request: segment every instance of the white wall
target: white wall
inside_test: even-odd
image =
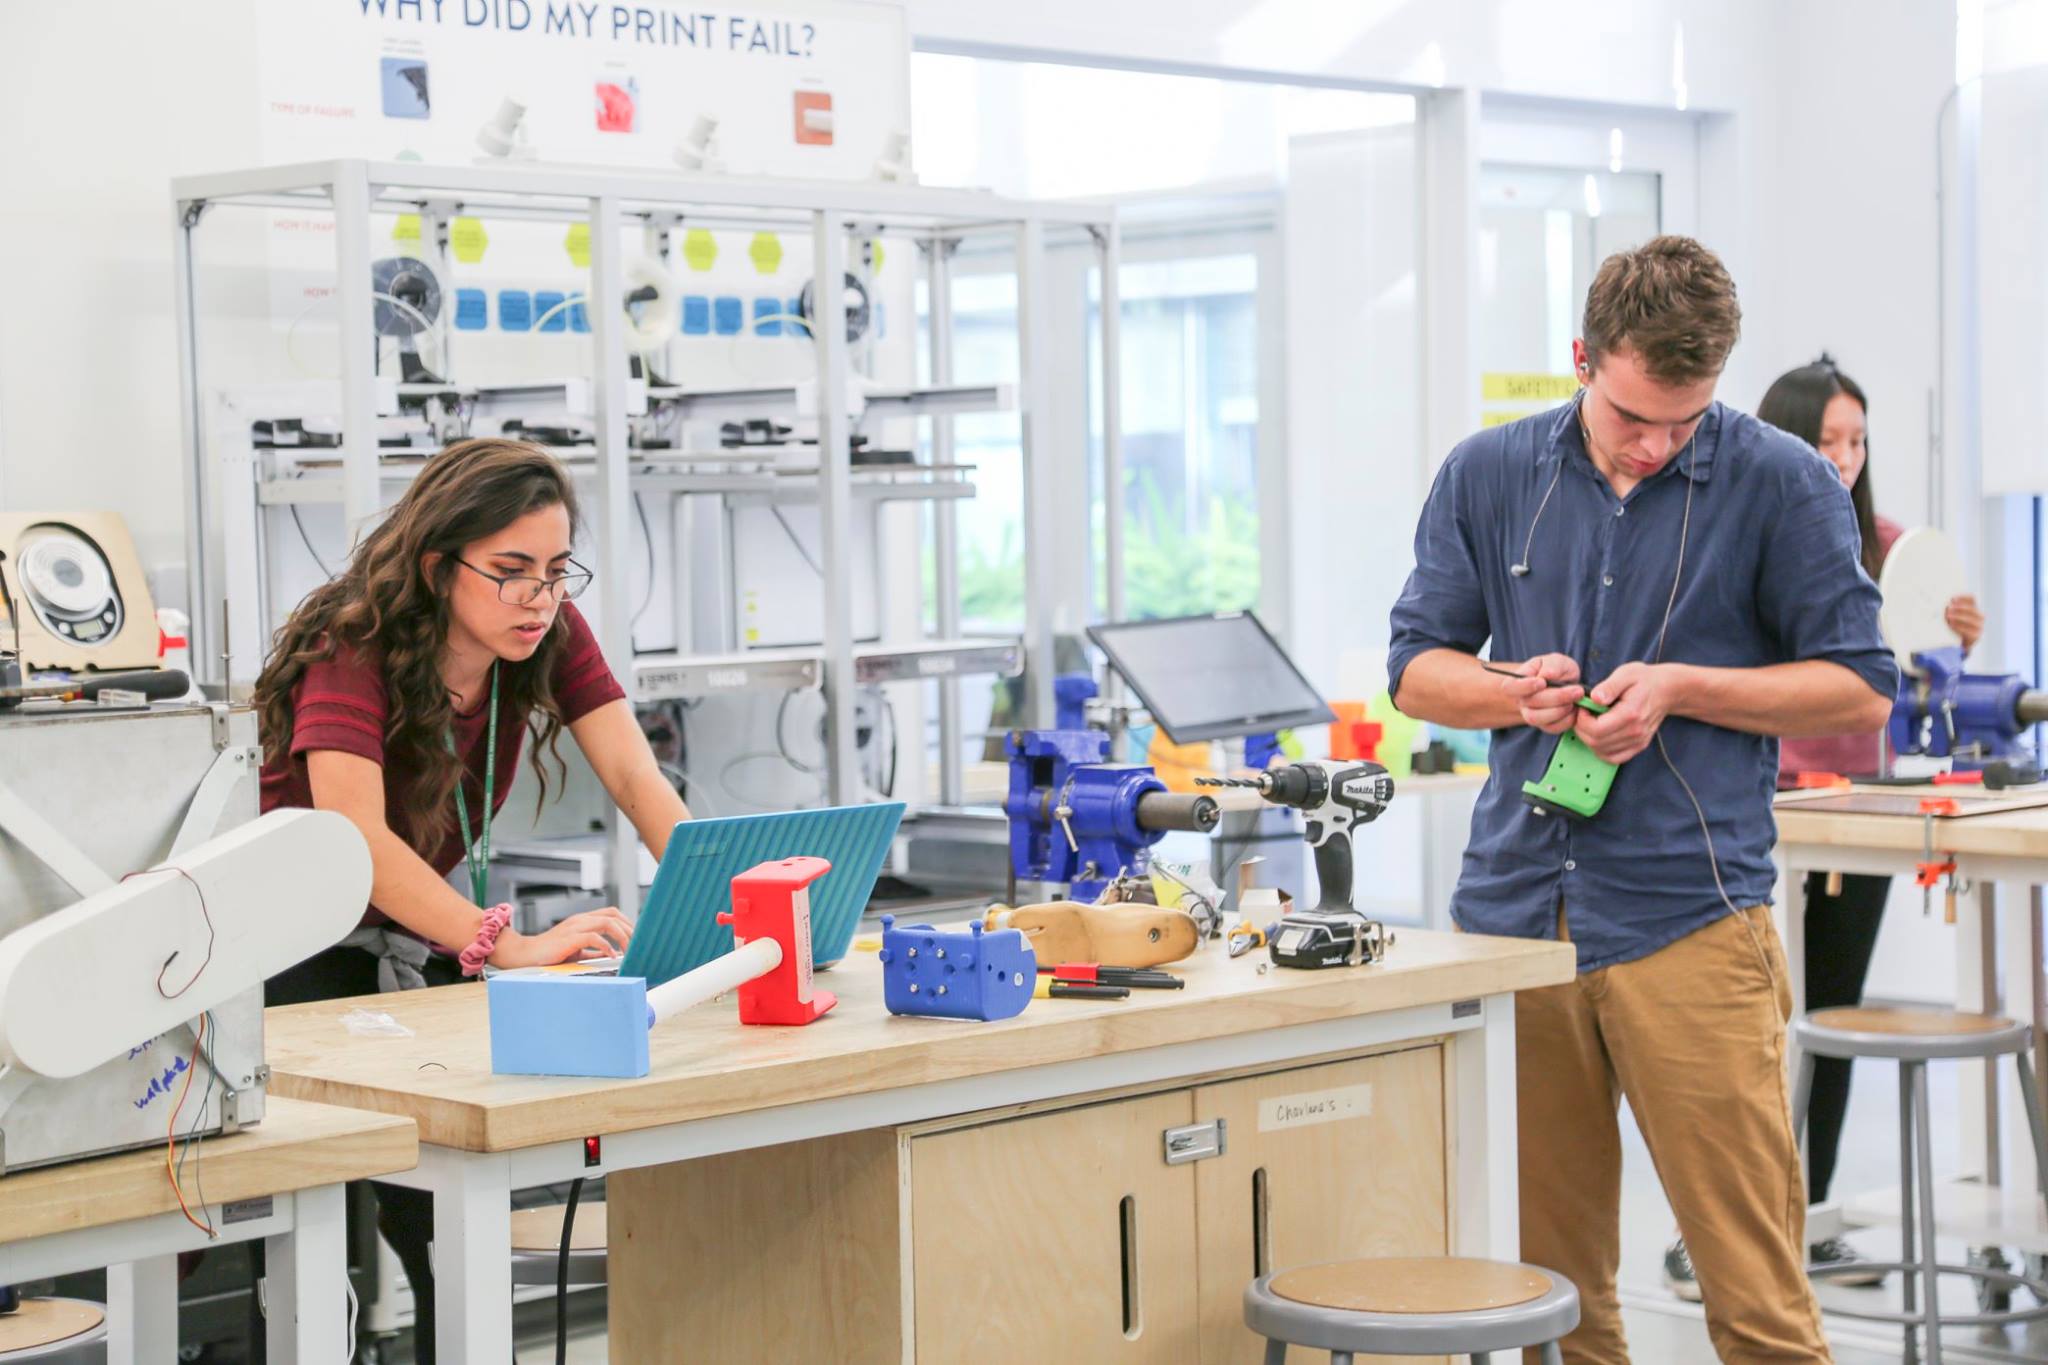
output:
[[[1589,102],[1672,106],[1682,89],[1692,108],[1733,108],[1747,101],[1755,80],[1759,44],[1777,7],[1768,0],[1598,0],[1566,6],[1551,0],[1343,0],[1044,0],[1024,6],[1001,0],[907,0],[912,30],[921,49],[1043,54],[1113,63],[1257,73],[1284,79],[1460,86]]]
[[[1918,0],[1805,0],[1782,8],[1776,77],[1767,84],[1770,154],[1763,165],[1756,277],[1744,281],[1745,348],[1762,366],[1764,381],[1827,350],[1864,387],[1871,400],[1871,467],[1881,511],[1910,526],[1926,520],[1929,413],[1936,361],[1936,114],[1954,83],[1954,14],[1951,6]],[[1753,409],[1763,391],[1724,395],[1739,406]]]
[[[1408,575],[1414,515],[1428,487],[1420,450],[1417,169],[1414,130],[1405,126],[1296,139],[1291,148],[1284,225],[1286,285],[1288,474],[1293,601],[1288,619],[1289,651],[1324,695],[1349,697],[1339,661],[1352,649],[1383,657],[1389,639],[1388,609]]]
[[[127,518],[146,567],[183,563],[183,486],[171,259],[170,177],[250,162],[257,156],[254,0],[175,6],[120,0],[108,5],[8,5],[0,15],[0,86],[7,109],[0,145],[0,183],[9,187],[0,215],[0,258],[10,262],[0,322],[0,504],[12,508],[111,507]]]

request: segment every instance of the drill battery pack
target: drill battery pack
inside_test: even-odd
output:
[[[1281,917],[1269,942],[1269,953],[1274,965],[1293,968],[1314,969],[1372,964],[1382,959],[1394,939],[1382,923],[1350,910],[1317,910],[1294,912]]]

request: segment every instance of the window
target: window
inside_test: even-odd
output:
[[[1147,617],[1257,605],[1261,517],[1287,514],[1259,504],[1259,462],[1282,454],[1273,435],[1261,441],[1262,392],[1279,393],[1278,375],[1260,372],[1279,347],[1261,344],[1261,327],[1278,329],[1281,280],[1249,238],[1269,237],[1293,142],[1301,136],[1413,123],[1415,102],[1408,96],[919,52],[912,63],[915,156],[924,183],[984,187],[1023,197],[1114,196],[1123,215],[1121,388],[1126,614]],[[1098,338],[1100,284],[1089,246],[1051,250],[1052,411],[1041,415],[1061,490],[1088,490],[1088,509],[1059,533],[1058,606],[1071,628],[1106,612]],[[1003,415],[961,420],[955,428],[958,459],[976,465],[977,496],[959,509],[963,624],[968,630],[1017,628],[1023,607],[1022,484],[1015,418]],[[1015,283],[1007,260],[973,261],[964,246],[955,268],[955,378],[960,382],[1015,379]],[[1217,222],[1217,199],[1233,202],[1227,225]]]
[[[1653,172],[1590,171],[1488,164],[1480,174],[1479,265],[1483,325],[1479,340],[1481,399],[1488,426],[1518,418],[1551,405],[1574,392],[1572,353],[1593,274],[1607,255],[1639,244],[1659,232],[1660,176]]]
[[[1126,264],[1121,271],[1125,614],[1133,618],[1155,618],[1256,607],[1260,583],[1258,477],[1259,438],[1258,259],[1253,253],[1180,255]],[[1090,403],[1090,487],[1101,487],[1101,393],[1097,375]],[[1099,311],[1099,279],[1091,277],[1090,329]],[[1097,614],[1107,612],[1106,587],[1098,581],[1094,595]],[[1102,509],[1095,509],[1095,536],[1100,541]]]

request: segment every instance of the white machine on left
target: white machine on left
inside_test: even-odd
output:
[[[263,1063],[262,982],[339,941],[355,927],[369,898],[372,866],[366,845],[349,820],[331,812],[293,810],[256,818],[259,762],[254,716],[245,708],[183,704],[121,710],[83,705],[23,709],[0,719],[0,1173],[165,1141],[174,1108],[178,1137],[232,1131],[261,1118],[268,1072]]]

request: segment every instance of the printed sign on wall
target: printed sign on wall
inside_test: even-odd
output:
[[[509,97],[524,104],[527,145],[542,162],[675,168],[674,152],[707,115],[717,120],[712,158],[733,173],[804,178],[867,178],[894,133],[909,131],[908,29],[900,5],[872,0],[816,0],[712,12],[575,0],[268,0],[258,8],[264,158],[272,164],[342,156],[468,164],[480,155],[476,134]]]

